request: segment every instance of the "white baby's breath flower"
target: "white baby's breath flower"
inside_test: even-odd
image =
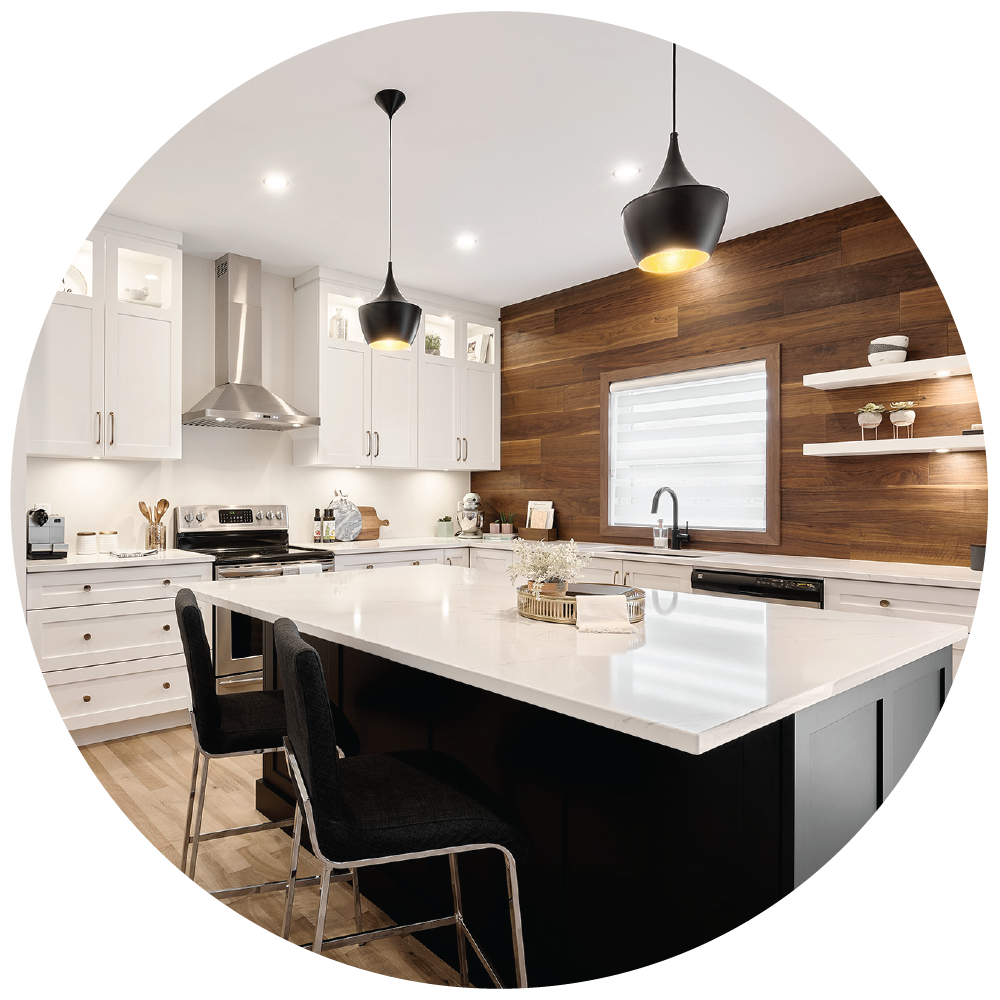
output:
[[[591,554],[580,552],[574,540],[562,543],[540,543],[530,544],[519,538],[513,541],[513,559],[507,571],[513,585],[519,577],[525,577],[532,585],[533,594],[537,597],[543,584],[549,582],[564,582],[568,584],[574,582],[591,560]]]

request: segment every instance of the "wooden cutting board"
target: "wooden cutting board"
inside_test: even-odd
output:
[[[388,519],[380,519],[377,514],[375,508],[371,507],[359,506],[359,510],[362,518],[362,528],[355,540],[360,541],[375,540],[379,539],[380,527],[389,525]]]

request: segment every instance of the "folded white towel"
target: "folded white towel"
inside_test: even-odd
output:
[[[624,595],[579,595],[576,599],[577,605],[576,618],[578,630],[582,632],[623,633],[631,633],[637,630],[629,620],[627,601]]]

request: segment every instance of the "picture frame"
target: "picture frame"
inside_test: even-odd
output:
[[[492,332],[488,331],[484,331],[469,338],[467,349],[467,360],[483,364],[486,360],[488,350],[489,340],[492,336]]]

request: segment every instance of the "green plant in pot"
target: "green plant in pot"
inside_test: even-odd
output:
[[[884,405],[879,403],[869,402],[860,408],[854,411],[857,415],[858,422],[861,428],[862,440],[865,440],[865,429],[869,427],[873,428],[875,439],[877,439],[877,428],[883,419],[882,414],[885,409]]]
[[[439,335],[429,333],[425,335],[425,354],[440,355],[441,339]]]
[[[889,402],[890,417],[893,427],[893,437],[898,439],[900,428],[905,428],[908,437],[912,437],[915,418],[914,408],[916,400]]]
[[[451,537],[454,533],[453,523],[451,516],[446,515],[438,519],[437,526],[437,537]]]

